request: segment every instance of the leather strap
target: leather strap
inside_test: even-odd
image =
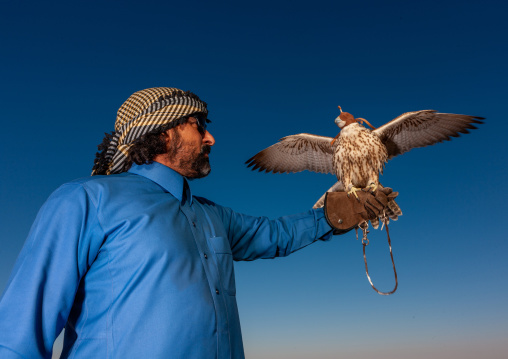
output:
[[[394,272],[395,282],[395,287],[389,292],[383,292],[378,290],[374,285],[369,275],[366,254],[366,247],[369,243],[367,236],[368,231],[367,229],[368,225],[365,221],[366,226],[362,227],[363,224],[360,225],[361,230],[362,228],[363,234],[362,242],[363,248],[363,255],[365,264],[366,274],[369,281],[372,287],[378,294],[383,295],[390,295],[394,293],[397,289],[398,285],[398,280],[392,250],[391,241],[389,233],[388,224],[386,220],[383,220],[387,235],[388,245],[389,243],[390,254]]]

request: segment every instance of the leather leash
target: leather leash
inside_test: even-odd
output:
[[[392,291],[388,292],[383,292],[378,290],[374,285],[369,275],[366,254],[366,247],[369,243],[367,236],[368,232],[369,234],[368,227],[368,222],[366,221],[360,224],[359,226],[363,233],[362,243],[363,247],[363,255],[365,264],[366,274],[369,281],[372,287],[378,294],[383,295],[390,295],[394,293],[397,289],[398,285],[398,280],[392,250],[391,241],[389,233],[387,215],[382,220],[386,230],[388,243],[389,244],[390,254],[394,272],[395,282],[395,286]]]

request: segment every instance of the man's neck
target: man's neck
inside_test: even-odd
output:
[[[161,164],[165,166],[170,168],[181,175],[185,177],[185,175],[182,170],[177,165],[171,161],[169,159],[167,154],[159,154],[154,157],[153,161]]]

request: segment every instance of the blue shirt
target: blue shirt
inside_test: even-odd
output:
[[[240,214],[200,197],[193,197],[185,179],[173,170],[158,163],[134,166],[126,173],[80,179],[63,185],[52,194],[40,210],[18,259],[0,303],[0,358],[50,358],[53,342],[65,325],[63,358],[244,358],[237,305],[233,261],[285,256],[310,244],[318,239],[328,239],[332,234],[321,209],[273,220]]]

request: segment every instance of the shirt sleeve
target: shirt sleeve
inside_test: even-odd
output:
[[[56,190],[44,204],[38,214],[16,263],[4,293],[0,301],[0,358],[50,358],[54,341],[65,325],[80,281],[97,255],[104,238],[104,234],[98,221],[96,209],[83,187],[80,183],[69,183]]]
[[[325,218],[323,209],[315,209],[299,214],[281,217],[275,220],[271,220],[266,217],[254,217],[234,212],[230,208],[221,207],[222,218],[228,234],[234,260],[252,260],[260,258],[270,258],[286,256],[318,240],[329,240],[332,235],[332,229],[328,224]]]

